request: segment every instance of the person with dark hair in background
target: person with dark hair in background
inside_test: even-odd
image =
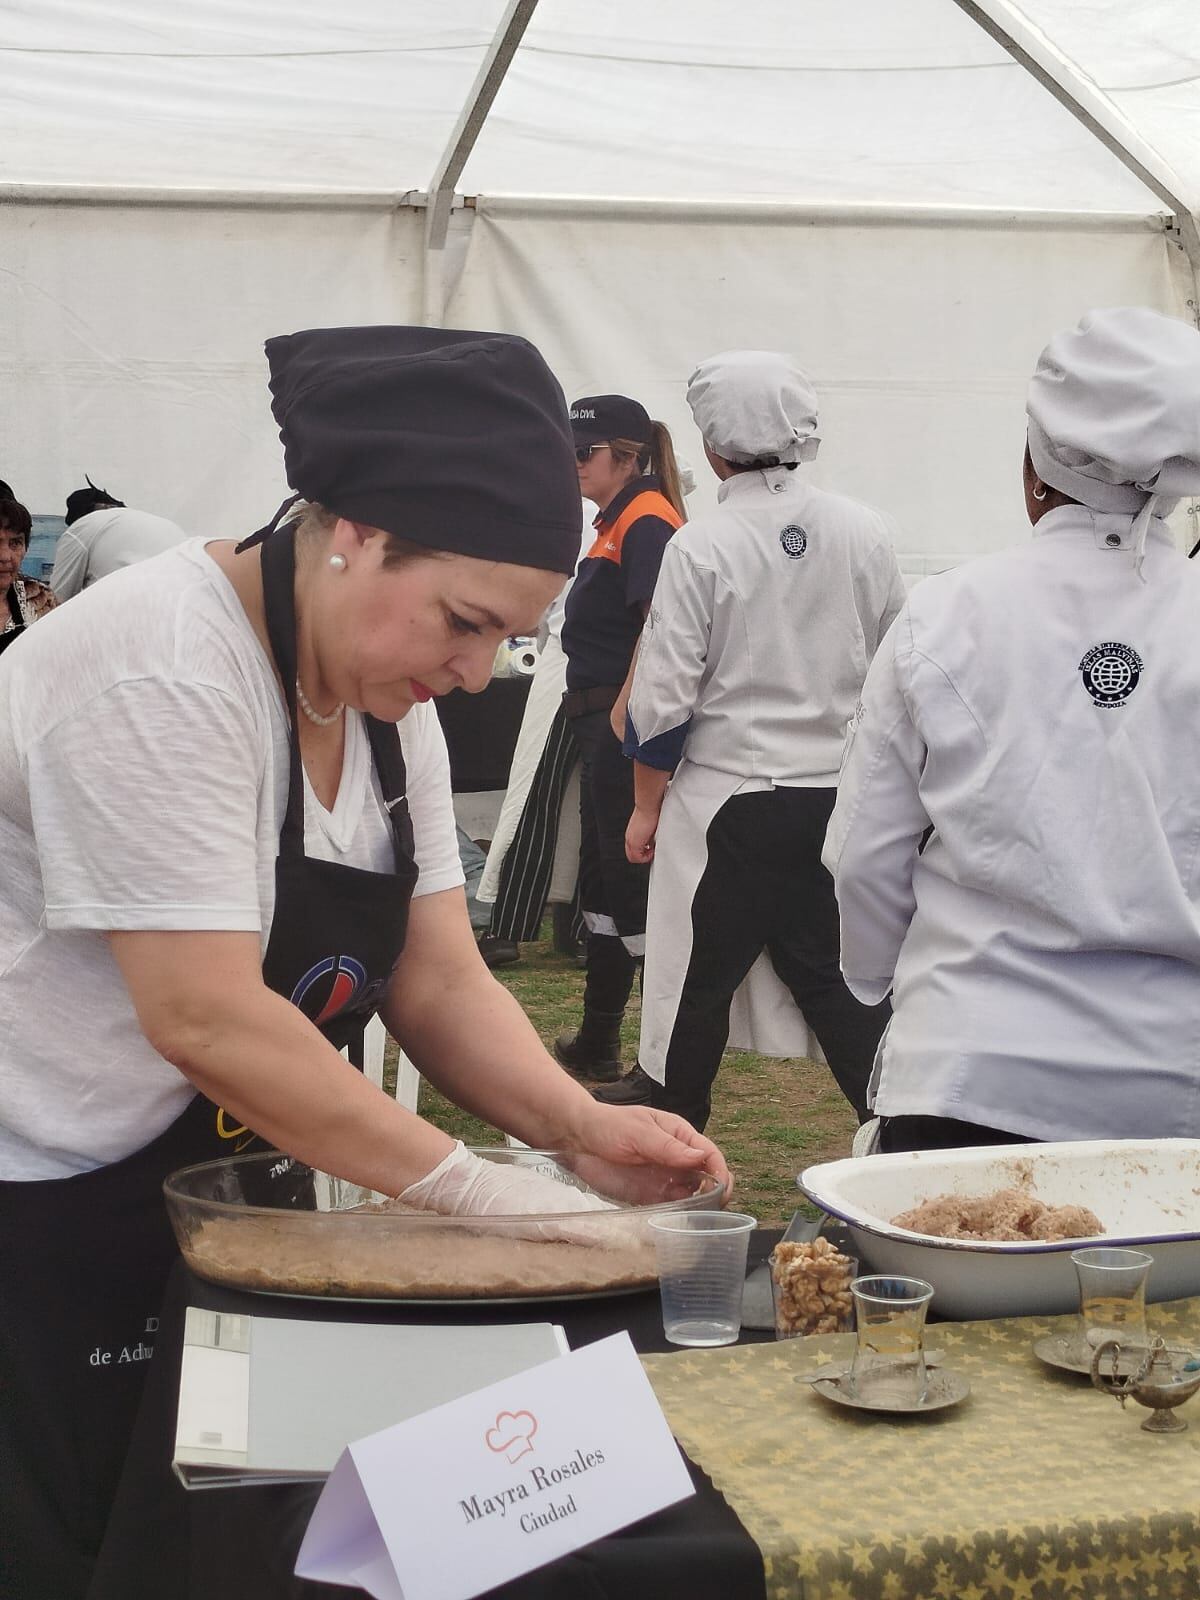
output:
[[[588,934],[583,1017],[578,1031],[559,1035],[554,1051],[564,1067],[603,1083],[613,1083],[621,1076],[620,1027],[645,944],[648,867],[627,862],[623,836],[633,805],[633,772],[614,727],[622,725],[637,649],[667,543],[684,521],[683,495],[671,437],[665,425],[651,419],[641,403],[619,394],[579,399],[570,409],[581,495],[602,508],[594,523],[596,537],[579,566],[566,605],[561,644],[567,658],[564,710],[581,757],[580,907]]]
[[[26,507],[10,497],[0,497],[0,593],[4,596],[0,612],[0,653],[8,648],[30,624],[54,608],[57,602],[50,588],[41,581],[20,576],[20,567],[28,548],[33,519]]]
[[[49,584],[59,602],[70,598],[109,574],[173,547],[188,537],[184,530],[166,518],[126,507],[124,503],[91,483],[88,477],[86,487],[67,495],[65,525],[55,549],[55,562]]]

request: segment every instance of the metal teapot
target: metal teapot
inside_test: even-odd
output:
[[[1187,1429],[1187,1423],[1174,1410],[1200,1389],[1200,1363],[1187,1352],[1169,1349],[1161,1337],[1154,1337],[1144,1359],[1134,1372],[1121,1376],[1119,1370],[1122,1348],[1117,1340],[1106,1341],[1096,1349],[1091,1361],[1091,1380],[1097,1388],[1116,1397],[1123,1408],[1128,1397],[1150,1409],[1151,1415],[1140,1424],[1143,1430],[1158,1433],[1177,1433]],[[1103,1371],[1107,1355],[1108,1373]]]

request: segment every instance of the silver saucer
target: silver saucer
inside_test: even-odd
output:
[[[1075,1339],[1062,1334],[1044,1336],[1033,1344],[1033,1354],[1046,1365],[1090,1378],[1091,1372],[1090,1354],[1086,1362],[1077,1356]],[[1121,1352],[1117,1362],[1116,1377],[1130,1376],[1137,1371],[1146,1358],[1145,1348],[1132,1347]],[[1180,1368],[1191,1356],[1191,1352],[1182,1348],[1168,1347],[1171,1355],[1178,1358]],[[1105,1356],[1105,1376],[1112,1374],[1111,1360]]]
[[[970,1393],[970,1383],[965,1377],[940,1367],[928,1370],[926,1394],[922,1401],[915,1405],[883,1405],[863,1400],[852,1395],[843,1383],[849,1372],[849,1367],[830,1371],[804,1379],[815,1393],[838,1404],[858,1409],[895,1415],[918,1414],[944,1409],[960,1402]]]

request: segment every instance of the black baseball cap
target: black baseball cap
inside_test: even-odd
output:
[[[576,446],[622,439],[647,446],[653,443],[652,423],[648,413],[638,401],[620,395],[604,395],[581,398],[571,405],[569,415]]]
[[[345,517],[434,549],[571,574],[578,558],[580,510],[577,472],[563,393],[540,354],[527,340],[506,334],[403,326],[310,329],[266,341],[273,413],[279,425],[289,483],[299,495]]]

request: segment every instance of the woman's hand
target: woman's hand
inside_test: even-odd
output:
[[[636,865],[645,865],[653,860],[658,821],[658,812],[651,813],[639,808],[632,813],[625,835],[625,848],[628,861]]]
[[[398,1198],[404,1203],[450,1217],[538,1217],[526,1227],[507,1231],[516,1237],[591,1245],[607,1242],[604,1230],[573,1219],[578,1214],[613,1211],[612,1203],[599,1195],[591,1194],[516,1163],[485,1160],[469,1152],[459,1140],[449,1155],[421,1180],[405,1189]]]
[[[602,1192],[636,1203],[651,1203],[655,1198],[667,1199],[691,1192],[693,1175],[705,1171],[730,1190],[734,1181],[718,1147],[677,1114],[645,1107],[614,1107],[593,1101],[571,1144],[576,1156],[571,1164],[580,1177]],[[611,1169],[627,1169],[601,1172],[605,1164]],[[657,1173],[638,1170],[659,1168]],[[662,1194],[664,1187],[675,1192]]]

